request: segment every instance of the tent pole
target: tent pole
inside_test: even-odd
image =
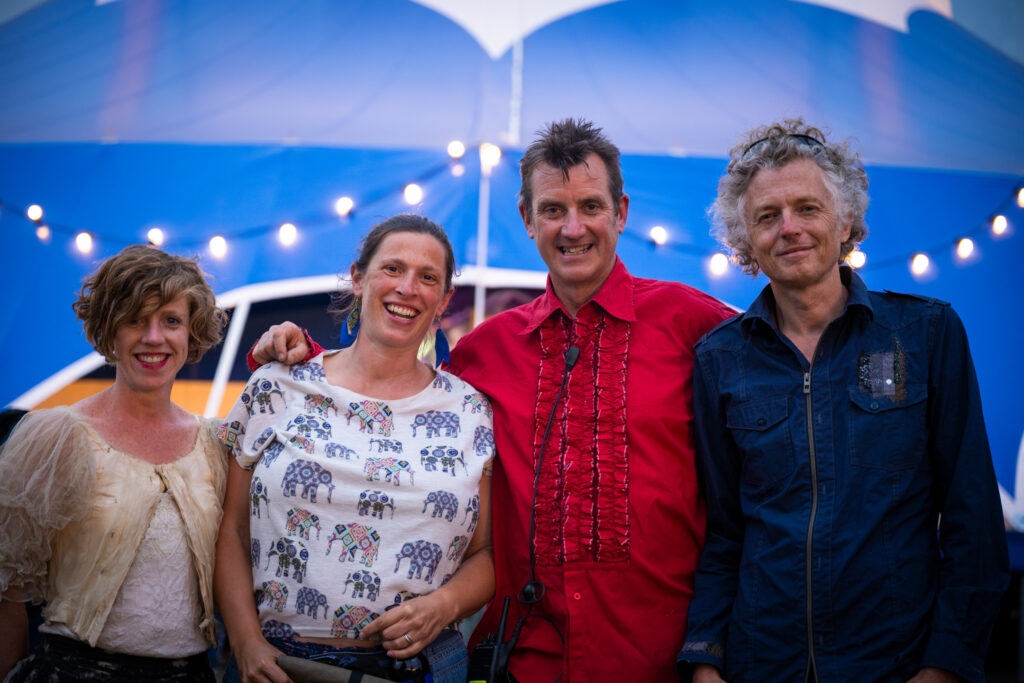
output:
[[[485,313],[487,269],[487,259],[489,235],[489,206],[490,184],[490,167],[481,162],[481,170],[479,196],[476,262],[478,273],[474,291],[474,304],[473,327],[484,321]]]

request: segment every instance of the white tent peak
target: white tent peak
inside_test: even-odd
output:
[[[493,60],[497,60],[514,44],[538,29],[561,18],[590,8],[621,0],[493,0],[481,2],[481,0],[412,0],[447,17],[462,27],[479,43]]]
[[[905,33],[909,32],[907,17],[913,12],[919,9],[931,10],[949,19],[953,19],[952,0],[795,0],[837,10],[872,21]]]

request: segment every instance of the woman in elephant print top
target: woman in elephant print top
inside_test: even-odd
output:
[[[465,681],[466,655],[460,633],[444,628],[479,609],[494,592],[489,517],[490,464],[494,455],[490,404],[466,382],[417,360],[418,347],[451,296],[453,257],[443,229],[424,218],[401,214],[372,229],[352,270],[353,300],[359,320],[353,344],[292,367],[274,362],[256,371],[224,423],[220,435],[233,454],[216,565],[217,592],[242,680],[285,680],[274,660],[279,653],[322,660],[387,678],[387,657],[405,660],[423,651],[435,681]]]

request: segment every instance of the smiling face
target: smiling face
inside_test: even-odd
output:
[[[360,317],[359,340],[392,348],[406,348],[415,353],[434,319],[442,313],[454,290],[445,291],[446,253],[440,242],[429,234],[399,231],[388,234],[380,243],[364,272],[352,268],[352,283],[354,296],[360,300]]]
[[[127,384],[130,389],[141,392],[168,389],[187,359],[189,350],[189,301],[184,295],[179,297],[147,314],[139,314],[117,328],[113,346],[116,359],[116,381]]]
[[[536,166],[530,179],[532,191],[532,207],[520,206],[520,211],[529,236],[536,241],[538,251],[547,265],[555,293],[572,315],[597,292],[614,267],[618,235],[623,232],[628,212],[628,196],[624,194],[617,200],[611,198],[607,168],[598,155],[590,154],[584,162],[570,168],[568,181],[557,168],[542,162]]]
[[[799,159],[779,168],[768,168],[758,171],[744,195],[743,215],[747,225],[752,258],[771,281],[773,289],[805,290],[833,278],[837,282],[841,243],[850,237],[851,225],[841,223],[832,193],[827,186],[824,174],[816,163],[807,159]]]

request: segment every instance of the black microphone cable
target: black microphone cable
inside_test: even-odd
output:
[[[544,584],[536,578],[535,541],[535,510],[543,459],[552,426],[571,371],[579,359],[580,351],[577,346],[571,346],[564,352],[565,366],[561,383],[546,424],[536,465],[530,516],[529,541],[530,571],[530,579],[517,594],[517,601],[528,606],[526,614],[518,620],[508,641],[502,642],[510,599],[506,597],[500,622],[497,641],[491,661],[489,680],[493,682],[498,672],[507,672],[508,661],[517,642],[524,623],[531,615],[533,606],[542,600],[546,592]],[[537,615],[551,623],[562,642],[564,648],[565,640],[556,624],[547,615]],[[562,677],[560,672],[554,683]]]

